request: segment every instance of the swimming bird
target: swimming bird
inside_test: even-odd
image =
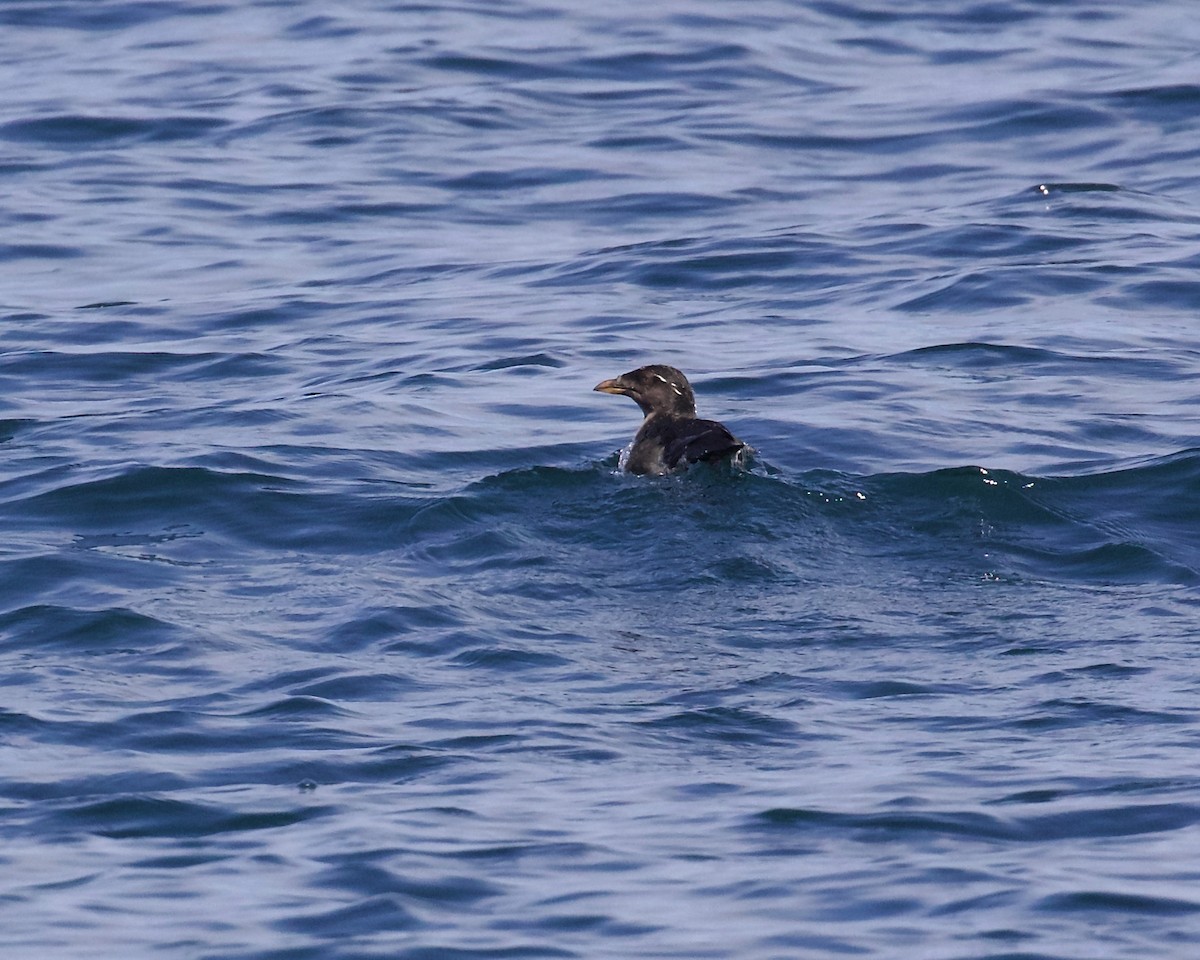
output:
[[[629,396],[640,406],[645,418],[635,437],[624,466],[628,473],[662,475],[696,462],[710,462],[736,454],[747,446],[719,422],[696,418],[694,393],[684,373],[671,366],[654,363],[597,384],[594,391]]]

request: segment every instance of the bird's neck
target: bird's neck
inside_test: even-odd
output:
[[[685,407],[668,409],[643,407],[642,410],[646,421],[656,418],[667,419],[693,419],[697,416],[694,407],[690,408]]]

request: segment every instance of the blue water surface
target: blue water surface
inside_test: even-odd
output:
[[[1192,960],[1200,942],[1200,660],[1200,23],[1191,4],[1077,0],[584,3],[474,0],[444,4],[9,0],[0,14],[0,877],[4,957],[174,957],[203,960],[628,958],[1018,960]],[[719,418],[755,449],[747,465],[639,479],[617,469],[640,416],[630,401],[591,392],[594,383],[650,361],[676,364],[693,379],[702,415]]]

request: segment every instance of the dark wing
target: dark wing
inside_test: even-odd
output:
[[[676,420],[668,437],[664,437],[664,460],[668,469],[673,469],[682,462],[687,463],[716,460],[734,453],[743,448],[744,444],[731,434],[725,426],[716,421],[700,419]]]

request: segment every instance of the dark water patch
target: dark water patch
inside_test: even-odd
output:
[[[482,372],[488,372],[518,368],[533,367],[560,368],[566,364],[560,359],[545,353],[538,353],[525,356],[504,357],[482,364],[478,369]]]
[[[1005,952],[999,953],[981,953],[978,960],[1062,960],[1062,955],[1053,955],[1027,951]],[[1019,941],[1023,939],[1029,939],[1031,935],[1023,931],[1000,929],[1002,930],[986,931],[979,936],[985,940],[1008,940]]]
[[[354,729],[360,714],[309,698],[287,698],[259,707],[234,712],[210,710],[203,713],[179,710],[156,709],[105,721],[57,721],[39,734],[41,742],[72,745],[87,744],[110,750],[127,750],[158,757],[191,757],[200,767],[189,779],[200,786],[220,788],[250,784],[293,785],[309,780],[319,784],[347,782],[403,782],[455,762],[453,756],[406,744],[375,749],[373,740]],[[217,755],[227,758],[220,766],[203,764],[203,757]]]
[[[156,549],[179,541],[197,539],[204,535],[199,530],[182,525],[159,533],[137,533],[86,535],[79,535],[73,538],[73,546],[94,555],[117,556],[160,562],[179,567],[195,566],[199,562],[178,557],[168,557]]]
[[[230,803],[222,806],[150,795],[132,795],[124,797],[90,802],[44,813],[43,818],[52,821],[45,826],[55,832],[85,833],[114,839],[197,838],[277,829],[327,816],[333,812],[333,808],[313,806],[271,810],[235,810]]]
[[[19,418],[17,419],[6,419],[0,420],[0,443],[11,441],[21,433],[37,425],[38,421],[28,418]]]
[[[637,281],[649,287],[676,287],[712,289],[726,289],[741,286],[759,285],[769,276],[795,270],[799,265],[799,256],[793,251],[783,250],[724,254],[675,260],[671,263],[645,267],[636,271]]]
[[[952,122],[960,121],[969,126],[972,137],[982,137],[994,142],[1001,142],[1006,139],[1018,140],[1055,132],[1065,127],[1072,129],[1076,135],[1071,144],[1082,141],[1079,135],[1088,130],[1104,130],[1111,127],[1112,119],[1110,112],[1101,108],[1065,102],[1048,103],[1044,100],[1026,101],[995,101],[982,109],[974,103],[963,113],[948,112],[944,119]],[[1082,143],[1077,147],[1073,146],[1065,151],[1067,155],[1087,149]]]
[[[346,104],[328,105],[324,105],[284,110],[266,115],[249,122],[236,125],[230,124],[220,138],[223,143],[238,142],[252,142],[274,136],[286,136],[298,138],[305,146],[315,150],[334,150],[348,147],[357,142],[369,131],[379,128],[383,115],[378,108]],[[283,195],[311,193],[315,185],[309,181],[272,184],[272,191]],[[297,222],[288,220],[289,210],[274,207],[266,217],[273,222],[277,216],[280,223],[307,222],[301,214]]]
[[[1200,282],[1179,279],[1177,280],[1152,280],[1125,284],[1121,289],[1121,296],[1131,301],[1153,306],[1170,308],[1183,311],[1194,311],[1200,303]]]
[[[254,679],[239,686],[238,692],[242,694],[252,694],[273,693],[281,691],[291,691],[298,686],[322,681],[336,675],[336,671],[333,667],[324,666],[295,670],[278,670],[265,677]]]
[[[0,126],[0,139],[60,148],[76,148],[83,145],[129,144],[139,142],[167,143],[207,138],[225,125],[223,121],[209,117],[187,116],[162,117],[154,119],[110,116],[67,115],[62,115],[10,121]]]
[[[1032,189],[1038,196],[1048,196],[1052,194],[1098,193],[1116,193],[1122,189],[1119,185],[1108,183],[1069,182],[1054,183],[1050,182],[1037,185]]]
[[[85,255],[83,248],[59,245],[22,243],[24,244],[0,244],[0,262],[22,260],[59,260],[77,258]]]
[[[15,27],[49,28],[101,32],[113,32],[179,17],[210,16],[228,11],[226,4],[194,3],[183,5],[165,0],[160,2],[140,0],[135,3],[123,3],[119,2],[82,6],[72,3],[22,3],[6,4],[0,11],[0,24]]]
[[[1195,212],[1167,198],[1102,183],[1044,183],[1021,194],[987,200],[967,215],[960,213],[948,221],[938,214],[923,222],[872,226],[866,235],[873,238],[871,249],[889,259],[897,248],[924,253],[941,268],[911,279],[903,270],[878,288],[904,310],[939,312],[943,307],[960,312],[972,309],[997,310],[1023,303],[1042,303],[1063,296],[1110,298],[1118,295],[1122,278],[1145,282],[1142,273],[1125,269],[1121,250],[1150,243],[1158,247],[1161,236],[1189,236],[1194,233]],[[1032,196],[1039,204],[1035,215],[1028,208]],[[1131,296],[1124,304],[1145,303]]]
[[[1078,801],[1090,798],[1104,798],[1134,795],[1134,796],[1159,797],[1172,794],[1189,795],[1194,786],[1193,780],[1189,778],[1134,780],[1101,777],[1097,778],[1080,778],[1068,784],[1019,791],[988,801],[988,805],[1022,804],[1027,805]]]
[[[409,632],[384,644],[381,649],[384,653],[401,654],[407,657],[431,659],[441,661],[458,653],[478,648],[481,641],[479,633],[460,627],[453,629]],[[497,640],[505,636],[504,631],[493,631],[492,638]]]
[[[37,803],[68,800],[79,801],[87,798],[110,797],[117,795],[150,794],[164,794],[184,789],[190,786],[186,778],[164,771],[139,770],[110,774],[103,774],[78,777],[67,775],[50,782],[23,782],[16,780],[3,784],[2,795],[6,798]]]
[[[894,309],[913,312],[944,311],[963,312],[972,310],[985,311],[1016,307],[1028,302],[1030,299],[1019,285],[998,281],[994,276],[985,273],[973,272],[953,279],[935,290],[896,304]]]
[[[1160,123],[1167,131],[1184,130],[1194,121],[1196,103],[1200,101],[1200,85],[1187,83],[1127,89],[1107,94],[1105,98],[1109,105],[1134,116],[1139,123]]]
[[[551,960],[570,960],[581,957],[580,953],[535,942],[520,945],[486,948],[461,948],[448,945],[422,946],[405,949],[394,955],[400,960],[517,960],[547,958]]]
[[[227,855],[214,853],[209,854],[197,853],[188,855],[174,855],[150,857],[135,861],[131,865],[136,868],[150,870],[174,871],[205,867],[227,860]]]
[[[1078,354],[1065,351],[1001,343],[970,342],[966,343],[947,343],[921,347],[885,358],[890,363],[915,363],[935,369],[968,371],[974,374],[990,373],[995,380],[1041,377],[1078,377],[1099,376],[1106,379],[1123,378],[1138,382],[1164,378],[1173,379],[1178,376],[1179,365],[1163,358],[1149,355]]]
[[[611,916],[600,914],[567,913],[550,915],[531,924],[520,924],[544,930],[550,933],[562,933],[585,932],[608,938],[618,938],[639,937],[660,930],[661,926],[649,924],[634,924],[617,922]]]
[[[1069,796],[1069,791],[1057,789],[1039,789],[1022,791],[1000,798],[993,802],[997,804],[1013,803],[1022,805],[1057,802]]]
[[[355,904],[333,910],[279,920],[275,925],[278,929],[319,935],[323,939],[328,938],[340,940],[374,934],[419,929],[422,923],[401,904],[400,898],[378,895],[359,899]]]
[[[147,524],[157,526],[187,522],[187,514],[200,508],[211,517],[224,506],[246,501],[258,493],[271,493],[294,488],[294,484],[282,478],[251,474],[227,474],[198,468],[134,467],[110,477],[64,485],[26,500],[23,506],[36,514],[95,524],[99,518],[106,528],[128,524],[136,526]]]
[[[233,746],[232,738],[224,740],[208,719],[183,709],[163,708],[138,711],[108,720],[88,722],[79,718],[57,722],[44,738],[54,742],[84,742],[153,753],[197,753],[213,749],[216,744],[223,742],[226,749]]]
[[[20,502],[25,516],[61,523],[85,536],[107,536],[115,532],[185,530],[260,547],[302,547],[306,544],[363,553],[398,545],[395,536],[420,504],[390,497],[376,499],[314,492],[301,482],[261,474],[225,472],[193,467],[143,467],[132,467],[107,478],[64,484]]]
[[[1169,578],[1188,584],[1200,571],[1200,551],[1189,538],[1178,536],[1181,530],[1200,520],[1200,507],[1196,507],[1196,493],[1200,488],[1200,453],[1192,449],[1125,467],[1073,477],[1051,478],[1037,483],[1030,491],[1031,499],[1047,505],[1066,518],[1071,518],[1076,529],[1088,528],[1109,539],[1108,548],[1124,551],[1124,555],[1105,554],[1096,559],[1101,564],[1111,561],[1119,568],[1169,573]]]
[[[540,595],[531,576],[541,577],[544,590],[570,584],[555,577],[554,554],[565,543],[578,543],[598,565],[591,585],[572,589],[593,592],[620,568],[656,570],[654,579],[627,578],[653,589],[669,584],[688,590],[707,584],[787,584],[820,577],[821,543],[836,542],[843,552],[914,559],[937,555],[950,564],[956,556],[982,573],[999,569],[1058,581],[1191,583],[1191,567],[1163,553],[1162,546],[1138,531],[1137,517],[1111,526],[1099,503],[1094,516],[1077,509],[1054,481],[974,467],[949,469],[921,475],[882,475],[864,478],[813,475],[814,485],[751,473],[723,477],[716,470],[657,480],[607,476],[599,471],[531,468],[507,472],[473,485],[464,494],[435,500],[417,511],[408,530],[419,540],[418,556],[452,570],[524,573],[526,595]],[[688,542],[698,536],[721,539],[722,549],[684,561]]]
[[[536,651],[489,646],[489,647],[464,650],[454,656],[453,661],[457,665],[473,668],[482,668],[510,673],[517,671],[569,665],[571,661],[563,657]]]
[[[387,222],[436,213],[442,207],[435,203],[381,203],[368,205],[362,204],[346,204],[333,208],[326,206],[315,207],[296,204],[288,205],[286,209],[277,209],[265,214],[243,214],[247,220],[256,220],[281,228],[298,226],[318,229],[325,225],[337,222],[347,223],[378,218]],[[302,286],[312,289],[319,289],[330,286],[331,281],[327,279],[305,280]]]
[[[261,720],[270,720],[291,723],[323,722],[328,720],[348,717],[350,713],[328,699],[310,694],[299,694],[281,699],[245,712],[241,716]]]
[[[1026,843],[1167,833],[1190,828],[1200,821],[1200,807],[1184,804],[1144,805],[1050,813],[1023,817],[1000,818],[976,812],[880,813],[857,814],[797,808],[774,808],[755,815],[749,823],[753,828],[771,831],[850,831],[858,841],[876,843],[894,842],[910,834],[927,834],[962,837],[986,842],[1007,841]]]
[[[453,603],[446,598],[438,602],[429,601],[424,603],[373,610],[363,610],[361,617],[335,627],[328,637],[328,648],[346,651],[369,648],[377,644],[393,641],[403,644],[405,637],[436,635],[463,625],[461,615]]]
[[[1079,838],[1116,837],[1128,837],[1146,834],[1168,834],[1192,828],[1200,819],[1200,810],[1191,804],[1175,803],[1097,808],[1027,817],[1019,819],[1020,839],[1036,840],[1067,840]]]
[[[396,700],[406,694],[412,693],[419,685],[407,678],[389,674],[355,674],[340,676],[297,687],[295,691],[295,696],[316,698],[327,701],[381,701]]]
[[[565,75],[563,69],[557,66],[534,62],[528,59],[520,60],[507,58],[447,53],[424,58],[421,62],[423,66],[441,71],[479,75],[491,79],[500,79],[513,81],[552,80],[562,79]]]
[[[840,271],[856,257],[845,250],[812,257],[812,241],[803,237],[773,236],[744,238],[734,242],[687,237],[667,241],[599,249],[537,271],[531,285],[555,287],[565,285],[592,284],[604,281],[637,283],[653,289],[707,290],[740,289],[785,282],[793,289],[825,290],[832,284],[844,282]],[[728,216],[730,209],[745,201],[725,195],[705,195],[693,198],[681,193],[655,193],[622,196],[611,202],[620,204],[610,212],[620,220],[631,216]]]
[[[995,471],[975,466],[942,469],[922,474],[885,474],[860,480],[865,503],[862,513],[868,517],[890,518],[905,523],[913,530],[932,535],[960,535],[968,529],[963,522],[978,521],[1027,525],[1058,522],[1057,516],[1031,500],[1027,493],[1037,481],[1008,471]],[[987,530],[976,526],[974,535],[981,538]]]
[[[1139,458],[1131,463],[1110,465],[1087,471],[1076,477],[1058,477],[1047,481],[1067,487],[1077,494],[1089,491],[1124,492],[1128,494],[1138,487],[1162,493],[1164,500],[1179,501],[1179,494],[1200,486],[1200,448],[1190,448],[1161,456]],[[1173,509],[1189,507],[1189,503],[1185,500],[1171,504]]]
[[[820,920],[831,923],[845,923],[883,918],[895,918],[916,913],[921,908],[921,902],[918,898],[901,896],[881,896],[879,897],[861,897],[850,900],[831,897],[814,912]]]
[[[644,134],[635,134],[607,136],[591,141],[588,146],[596,149],[607,150],[621,150],[640,151],[645,150],[666,151],[687,150],[687,144],[684,140],[658,134],[646,133]]]
[[[317,879],[320,886],[343,889],[356,895],[393,895],[418,902],[439,905],[469,905],[479,903],[503,894],[501,886],[468,875],[456,874],[437,876],[422,875],[407,868],[402,854],[349,852],[328,858],[330,864]]]
[[[522,746],[522,738],[514,734],[494,734],[492,735],[468,735],[451,737],[435,741],[430,745],[439,749],[476,754],[484,751],[501,750]]]
[[[39,733],[48,727],[48,723],[23,712],[0,708],[0,729],[10,736],[31,736]],[[10,671],[6,677],[3,686],[8,687],[18,687],[36,682],[37,676],[31,672],[24,675],[15,671]]]
[[[736,198],[719,195],[661,191],[618,194],[595,203],[595,214],[600,221],[619,222],[630,217],[671,219],[682,217],[722,216],[740,204]],[[705,267],[728,273],[738,266],[737,258],[724,264],[719,257],[711,261],[685,262],[680,268],[702,276]],[[640,265],[634,260],[612,262],[613,272],[621,268],[623,273]],[[649,267],[642,267],[646,271],[640,275],[640,282],[656,285]],[[778,266],[765,259],[759,262],[743,263],[742,266]],[[593,270],[591,277],[598,277],[598,273]],[[659,271],[666,270],[661,265]]]
[[[1051,230],[1042,225],[1000,222],[990,216],[984,221],[934,227],[922,225],[904,231],[907,235],[906,246],[950,264],[969,264],[978,271],[986,263],[993,271],[1006,266],[1012,271],[1005,274],[1006,281],[1015,288],[1031,287],[1029,293],[1038,292],[1032,287],[1046,277],[1046,267],[1058,264],[1074,266],[1089,261],[1082,259],[1089,249],[1089,239],[1063,230]],[[885,233],[881,246],[892,246],[900,239],[894,229]]]
[[[1084,891],[1080,892],[1055,894],[1043,898],[1035,905],[1036,909],[1056,914],[1079,912],[1095,912],[1107,916],[1115,914],[1129,914],[1153,916],[1176,916],[1200,913],[1200,902],[1169,897],[1141,895],[1114,891]]]
[[[639,726],[653,732],[692,742],[710,740],[722,743],[768,745],[773,743],[794,742],[799,733],[794,724],[747,709],[732,707],[714,707],[700,710],[687,710],[651,720],[637,722]]]
[[[956,369],[979,370],[1021,368],[1032,365],[1064,364],[1077,360],[1048,350],[1017,345],[984,343],[947,343],[916,348],[887,359],[902,362],[908,360],[923,364],[931,361],[944,361],[947,366]],[[1085,362],[1088,358],[1078,358],[1078,362]]]
[[[313,39],[330,38],[335,39],[353,36],[359,32],[359,28],[329,16],[321,15],[306,18],[289,26],[286,32],[302,38]]]
[[[155,706],[154,694],[167,694],[193,683],[197,689],[211,690],[220,680],[196,661],[203,655],[196,646],[182,649],[169,669],[162,668],[142,651],[113,668],[119,693],[113,694],[111,675],[97,672],[94,660],[87,670],[69,660],[54,658],[36,669],[53,674],[58,685],[79,694],[70,705],[49,712],[46,719],[13,715],[6,720],[24,727],[40,743],[73,749],[89,748],[163,756],[175,755],[262,754],[266,744],[277,751],[362,750],[365,742],[347,728],[310,728],[306,721],[337,721],[350,728],[358,714],[332,705],[313,706],[313,698],[283,698],[270,704],[232,710],[230,694],[161,701],[170,707]],[[239,760],[202,779],[211,785],[250,782],[294,782],[301,777],[274,771],[278,764],[270,761],[241,770]],[[28,695],[44,699],[48,687],[42,682]],[[30,670],[25,685],[33,688],[40,674]],[[10,675],[14,684],[22,679],[15,671]],[[125,691],[138,691],[140,700]]]
[[[1080,579],[1106,583],[1137,582],[1194,583],[1200,570],[1183,550],[1157,536],[1154,505],[1143,512],[1129,510],[1128,499],[1090,497],[1089,510],[1066,487],[1089,488],[1089,481],[1049,480],[978,468],[955,468],[917,477],[872,478],[862,487],[870,494],[885,498],[909,512],[915,529],[942,537],[956,530],[966,533],[972,515],[977,526],[971,535],[1016,563],[1025,573],[1050,579]],[[1193,463],[1186,470],[1189,484]]]
[[[755,815],[749,825],[755,829],[796,832],[846,830],[851,832],[864,842],[885,842],[910,832],[968,836],[982,839],[1009,838],[1012,832],[998,818],[972,813],[908,814],[845,814],[813,809],[793,808],[773,808]]]
[[[1035,17],[1034,11],[1003,4],[983,3],[957,9],[948,13],[941,9],[919,9],[901,12],[857,3],[840,2],[836,0],[821,0],[813,7],[823,15],[861,25],[877,26],[904,23],[924,23],[928,28],[937,25],[951,32],[972,30],[981,25],[994,25],[1023,22]]]
[[[667,78],[694,67],[709,67],[720,62],[732,64],[752,59],[748,50],[735,43],[705,43],[684,51],[669,51],[645,49],[599,57],[588,57],[579,61],[581,66],[597,76],[615,79],[626,79],[632,75],[638,77],[641,82]]]
[[[1170,562],[1152,549],[1138,544],[1112,543],[1076,550],[1069,550],[1057,547],[1049,551],[1011,543],[1006,545],[1009,557],[1031,574],[1037,576],[1052,576],[1055,580],[1074,579],[1091,582],[1112,584],[1156,582],[1171,582],[1187,585],[1200,584],[1200,572],[1190,567]]]
[[[6,323],[15,325],[20,324],[37,323],[42,322],[48,319],[45,314],[31,311],[16,311],[3,314],[3,319]]]
[[[434,213],[444,207],[438,203],[417,203],[381,202],[379,203],[350,203],[331,209],[327,206],[323,206],[299,218],[304,222],[317,223],[337,219],[349,221],[364,219],[381,218],[387,220],[395,220]],[[320,281],[322,285],[330,281]]]
[[[462,529],[463,524],[482,524],[495,519],[498,513],[524,514],[524,508],[533,502],[564,502],[569,504],[586,500],[594,502],[604,483],[604,473],[591,468],[575,470],[542,466],[531,466],[502,472],[471,484],[463,493],[433,500],[415,512],[410,525],[413,534],[422,539],[443,529]]]
[[[1101,678],[1123,680],[1143,675],[1150,671],[1149,667],[1137,667],[1126,664],[1110,663],[1102,663],[1066,670],[1056,671],[1039,676],[1030,678],[1030,682],[1044,682],[1053,683],[1076,680],[1082,678]]]
[[[588,864],[595,851],[586,844],[570,842],[533,842],[493,845],[477,845],[463,846],[452,854],[455,860],[470,861],[484,860],[498,862],[513,863],[527,861],[548,860],[552,861],[564,857],[581,865]]]
[[[43,379],[52,382],[119,384],[132,392],[138,380],[145,378],[179,377],[203,381],[215,377],[260,377],[279,372],[282,367],[279,361],[264,354],[192,354],[160,352],[92,351],[85,352],[39,351],[34,353],[8,355],[0,364],[0,374],[12,377]],[[111,328],[106,331],[98,331],[97,335],[108,340],[112,333]]]
[[[515,170],[479,170],[444,180],[440,184],[446,188],[457,191],[505,191],[536,188],[540,186],[582,182],[596,178],[601,175],[596,171],[587,169],[565,170],[550,168],[531,167]]]
[[[935,685],[896,680],[881,680],[861,682],[843,682],[833,685],[833,690],[845,698],[866,700],[887,698],[937,696],[963,692],[943,685]]]
[[[303,318],[315,316],[327,312],[327,305],[319,301],[297,297],[292,297],[266,306],[251,306],[222,310],[211,316],[203,319],[204,323],[214,329],[225,330],[256,330],[262,328],[280,327],[287,328],[302,322]]]
[[[777,151],[782,154],[810,155],[826,155],[831,158],[842,156],[903,154],[932,144],[937,138],[929,134],[892,134],[877,132],[855,135],[838,135],[826,133],[780,133],[759,131],[728,133],[726,124],[714,124],[703,132],[706,138],[719,142]]]
[[[1143,224],[1150,230],[1174,232],[1181,227],[1193,227],[1200,222],[1200,213],[1168,196],[1150,193],[1115,184],[1079,182],[1040,183],[1016,199],[1025,201],[1031,193],[1044,212],[1051,214],[1056,222],[1089,229],[1078,237],[1079,244],[1093,251],[1119,255],[1119,249],[1150,240],[1155,234],[1121,232],[1109,239],[1119,240],[1121,245],[1112,250],[1095,245],[1104,238],[1093,229],[1100,224],[1124,225]],[[1000,216],[1009,217],[1020,214],[1023,204],[1019,203],[1014,207],[1004,203],[995,209]],[[1122,272],[1115,265],[1104,260],[1088,258],[1081,263],[1093,263],[1099,270]],[[1062,236],[1056,227],[1051,236]],[[1027,226],[1040,226],[1036,221]]]
[[[968,915],[984,910],[999,908],[1009,908],[1016,904],[1018,900],[1017,894],[1010,892],[1002,892],[971,896],[967,896],[942,905],[930,911],[931,915],[936,917]]]
[[[1081,699],[1054,699],[1038,705],[1036,714],[1012,719],[1005,724],[1018,728],[1044,731],[1105,724],[1157,724],[1182,725],[1196,722],[1192,714],[1160,710],[1149,710],[1133,706]]]
[[[305,754],[270,764],[256,763],[243,769],[234,766],[209,774],[202,785],[210,787],[238,786],[247,783],[294,784],[303,792],[310,792],[325,786],[343,784],[401,784],[418,783],[461,765],[465,757],[452,752],[442,752],[438,746],[420,747],[405,744],[371,751],[360,751],[348,757],[331,755],[335,749],[346,747],[331,736],[310,739]],[[305,748],[300,744],[294,744],[296,750]]]
[[[156,655],[168,654],[187,637],[187,633],[175,626],[129,609],[111,608],[93,610],[69,608],[56,605],[33,605],[0,614],[0,641],[6,649],[70,650],[80,654],[124,654],[138,652]]]

